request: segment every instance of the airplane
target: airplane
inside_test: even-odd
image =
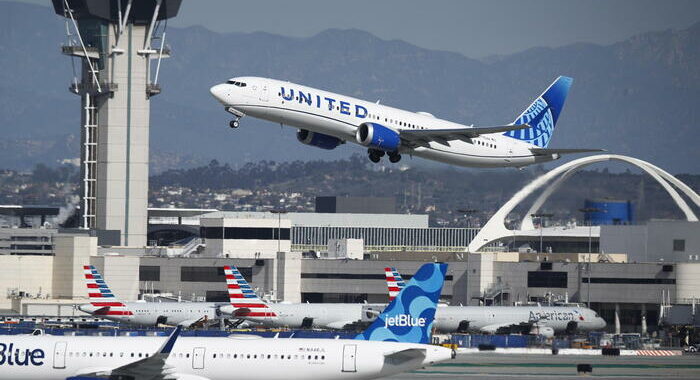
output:
[[[248,283],[235,266],[224,266],[224,270],[231,304],[220,307],[221,313],[230,315],[234,318],[240,319],[270,327],[342,329],[349,325],[353,325],[359,322],[366,322],[376,317],[385,305],[374,305],[354,303],[281,303],[267,304],[258,297]]]
[[[556,306],[453,306],[441,305],[437,309],[435,326],[437,330],[447,333],[456,332],[471,332],[495,334],[516,332],[523,333],[538,334],[550,337],[557,333],[571,334],[575,331],[589,331],[603,329],[607,323],[594,311],[586,307]],[[385,267],[385,275],[389,292],[389,300],[392,301],[405,286],[402,276],[394,267]]]
[[[454,358],[454,353],[450,348],[429,345],[437,300],[441,292],[447,264],[429,263],[420,268],[401,296],[390,304],[384,312],[365,330],[352,339],[297,339],[265,338],[247,335],[233,335],[229,337],[180,337],[182,326],[176,327],[169,337],[14,335],[0,336],[0,377],[10,379],[71,379],[154,379],[213,380],[237,378],[246,379],[374,379],[417,369]]]
[[[187,327],[205,324],[211,320],[220,319],[219,307],[223,304],[208,302],[121,302],[110,289],[97,269],[92,265],[83,266],[90,303],[78,306],[78,309],[89,314],[109,320],[133,325],[146,326],[155,326],[163,324],[174,325],[181,325]]]
[[[529,106],[510,125],[486,127],[459,124],[437,118],[430,113],[407,111],[342,95],[293,83],[258,77],[236,77],[210,88],[211,93],[235,119],[230,122],[231,128],[238,128],[242,116],[248,116],[298,128],[297,139],[301,143],[323,149],[331,150],[348,141],[367,147],[369,160],[377,164],[385,154],[392,163],[399,162],[403,154],[466,167],[520,167],[556,160],[564,154],[604,151],[600,149],[560,149],[548,147],[573,79],[561,75]]]

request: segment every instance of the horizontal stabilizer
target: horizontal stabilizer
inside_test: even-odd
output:
[[[533,154],[540,155],[564,154],[586,153],[589,152],[605,152],[605,149],[591,149],[583,148],[561,149],[539,148],[530,148],[530,150]]]
[[[413,360],[423,360],[426,355],[426,350],[424,349],[411,348],[385,354],[385,359],[391,360],[395,364],[399,364]]]

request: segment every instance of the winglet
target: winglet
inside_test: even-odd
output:
[[[174,345],[176,341],[180,334],[183,327],[181,326],[177,326],[170,335],[168,339],[160,349],[158,353],[167,355],[171,352]]]
[[[354,338],[359,340],[386,341],[429,344],[437,303],[441,293],[448,264],[440,263],[429,263],[422,265],[406,286],[398,295],[366,330]]]

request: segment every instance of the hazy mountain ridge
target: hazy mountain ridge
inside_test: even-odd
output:
[[[552,142],[552,147],[598,147],[648,160],[672,172],[699,173],[700,151],[696,147],[700,134],[696,126],[700,120],[700,22],[684,30],[646,33],[609,46],[578,43],[558,48],[536,48],[486,61],[470,59],[456,53],[427,50],[398,40],[386,41],[359,30],[328,30],[308,38],[292,38],[264,33],[215,33],[202,27],[170,28],[167,37],[174,56],[164,61],[161,71],[162,94],[152,99],[151,147],[157,169],[205,163],[212,157],[224,162],[268,160],[338,159],[363,150],[351,143],[329,152],[297,144],[293,130],[244,117],[241,129],[233,131],[226,127],[228,116],[207,91],[210,86],[233,76],[256,75],[293,81],[407,109],[430,112],[439,117],[470,124],[489,125],[508,123],[559,74],[572,76],[576,79]],[[66,91],[72,76],[70,59],[60,54],[60,44],[65,40],[63,20],[46,7],[0,1],[0,101],[0,120],[5,137],[44,141],[47,136],[66,136],[79,134],[79,98]],[[54,157],[26,156],[21,144],[7,144],[1,156],[6,167],[29,167],[38,162],[49,162]],[[61,143],[64,157],[77,157],[76,144]],[[416,159],[409,163],[426,162]]]

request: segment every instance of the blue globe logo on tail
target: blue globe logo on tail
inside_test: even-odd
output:
[[[531,128],[505,132],[504,135],[529,143],[541,148],[546,148],[550,142],[557,121],[562,110],[569,90],[573,81],[571,77],[560,76],[547,88],[543,94],[539,97],[515,120],[513,124],[529,124]]]
[[[441,292],[448,264],[436,263],[430,263],[422,266],[411,279],[406,286],[369,327],[368,329],[357,335],[355,339],[378,341],[390,341],[429,344],[436,308]]]

